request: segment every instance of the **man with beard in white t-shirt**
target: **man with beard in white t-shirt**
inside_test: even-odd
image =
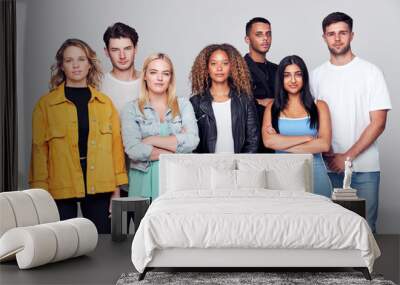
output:
[[[104,34],[103,38],[105,45],[104,49],[107,56],[110,60],[113,67],[111,71],[105,74],[105,77],[102,83],[101,91],[110,97],[119,113],[120,113],[127,102],[137,99],[139,95],[140,85],[140,72],[135,69],[134,64],[135,56],[137,51],[138,35],[134,28],[119,22],[107,28]]]
[[[391,108],[391,102],[383,74],[379,68],[353,54],[350,44],[353,39],[354,34],[352,30],[353,21],[347,14],[336,12],[328,15],[322,22],[323,36],[330,53],[330,60],[321,65],[312,72],[311,79],[312,92],[315,97],[328,103],[331,114],[332,126],[332,144],[331,151],[324,156],[326,162],[330,172],[328,174],[334,187],[342,188],[343,182],[345,161],[348,157],[353,163],[353,172],[351,182],[351,187],[357,189],[358,196],[366,199],[367,220],[373,232],[375,232],[378,209],[379,186],[380,176],[379,156],[377,140],[385,129],[387,113]]]

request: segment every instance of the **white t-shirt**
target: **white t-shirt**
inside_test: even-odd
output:
[[[135,100],[138,98],[140,91],[140,79],[129,81],[124,81],[117,79],[110,73],[105,74],[101,87],[101,92],[108,96],[109,96],[117,110],[120,113],[127,102]]]
[[[370,122],[369,112],[379,110],[391,109],[391,104],[389,94],[383,74],[379,68],[372,64],[362,59],[355,57],[352,61],[345,65],[339,66],[331,64],[329,60],[318,67],[312,72],[310,82],[311,86],[311,90],[315,98],[323,100],[328,104],[331,113],[332,129],[332,148],[335,153],[342,153],[347,151],[359,138]],[[380,170],[379,161],[379,156],[377,142],[375,141],[372,145],[357,157],[353,162],[353,170],[359,172],[371,172]]]
[[[231,99],[224,102],[212,102],[212,106],[214,114],[216,120],[217,134],[217,139],[216,144],[215,153],[234,153],[234,145],[232,129],[231,108]]]

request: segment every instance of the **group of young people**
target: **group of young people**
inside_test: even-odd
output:
[[[174,65],[168,55],[159,53],[148,56],[145,60],[141,72],[135,69],[134,63],[138,42],[138,33],[132,28],[120,22],[110,26],[104,34],[105,52],[114,68],[103,76],[96,54],[83,40],[67,39],[57,52],[50,82],[50,92],[39,99],[33,111],[32,153],[30,179],[31,187],[47,189],[55,199],[62,219],[77,217],[77,201],[81,206],[82,214],[94,222],[100,233],[110,232],[109,212],[111,199],[127,192],[129,196],[141,196],[154,198],[158,197],[158,161],[161,153],[266,153],[275,152],[314,154],[314,193],[330,197],[332,187],[341,187],[345,159],[350,158],[353,163],[352,187],[358,189],[358,195],[367,200],[367,219],[374,232],[377,215],[379,181],[380,175],[378,151],[376,141],[385,128],[387,112],[392,107],[382,72],[374,65],[354,55],[350,45],[353,38],[352,19],[344,13],[336,12],[328,15],[322,22],[323,36],[330,53],[330,60],[316,68],[310,77],[304,60],[296,55],[286,56],[277,66],[266,58],[272,42],[271,22],[264,18],[253,18],[247,23],[245,40],[250,52],[243,57],[237,49],[228,44],[213,44],[203,48],[195,59],[190,74],[192,96],[177,96]]]

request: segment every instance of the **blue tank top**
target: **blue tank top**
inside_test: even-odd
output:
[[[310,119],[308,115],[307,117],[299,118],[292,118],[280,117],[278,120],[279,133],[282,135],[291,136],[316,136],[318,132],[317,129],[313,128],[310,127]]]
[[[290,136],[316,136],[318,132],[317,129],[310,128],[310,120],[309,116],[301,118],[290,118],[280,117],[278,120],[279,133],[283,135]],[[332,188],[323,159],[321,153],[314,153],[313,156],[313,181],[314,193],[330,197]],[[276,151],[276,153],[285,153],[285,151]]]

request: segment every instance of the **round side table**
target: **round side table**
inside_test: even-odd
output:
[[[141,220],[144,216],[150,204],[150,198],[138,197],[121,197],[119,198],[113,198],[112,201],[111,229],[112,239],[114,241],[122,241],[126,239],[127,235],[122,232],[122,228],[123,222],[122,215],[123,212],[134,212],[134,218],[135,232],[139,226]]]

